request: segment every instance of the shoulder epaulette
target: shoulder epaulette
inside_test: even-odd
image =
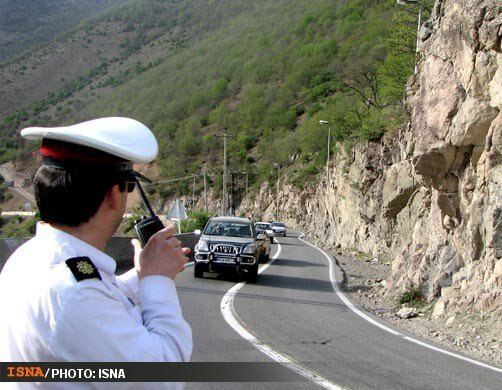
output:
[[[78,282],[87,279],[93,278],[97,278],[101,280],[101,277],[97,268],[88,257],[75,257],[67,260],[66,261],[67,266],[69,267],[74,276]]]

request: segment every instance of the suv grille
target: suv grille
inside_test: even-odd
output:
[[[216,253],[225,254],[238,254],[240,251],[240,247],[238,247],[231,245],[218,244],[214,244],[213,246],[212,244],[210,249]]]

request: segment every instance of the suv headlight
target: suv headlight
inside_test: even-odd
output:
[[[200,240],[197,245],[196,250],[197,251],[204,251],[208,252],[209,250],[208,243],[206,241]]]
[[[247,254],[254,254],[255,248],[255,244],[253,243],[249,244],[246,244],[248,245],[244,246],[242,253]]]

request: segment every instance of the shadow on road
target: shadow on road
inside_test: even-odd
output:
[[[269,287],[285,289],[293,289],[307,291],[329,292],[333,294],[333,288],[330,281],[306,278],[271,274],[261,274],[258,279],[257,285],[261,287]]]
[[[279,241],[280,245],[283,246],[293,246],[304,247],[309,245],[305,244],[304,244],[298,241],[294,242],[287,242]]]
[[[278,259],[274,261],[273,265],[276,266],[281,266],[300,267],[327,267],[327,265],[310,262],[302,260],[288,259]]]
[[[335,303],[312,300],[296,299],[292,298],[276,297],[270,295],[260,294],[256,294],[246,293],[239,291],[236,297],[243,298],[270,301],[274,301],[295,304],[301,304],[325,307],[330,307],[339,309],[343,309],[343,311],[349,310],[345,304],[341,303]],[[213,290],[205,288],[183,287],[178,287],[177,290],[181,292],[189,294],[193,294],[214,295],[223,297],[226,292],[222,291]]]

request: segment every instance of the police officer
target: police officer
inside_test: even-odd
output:
[[[191,329],[183,317],[178,299],[174,279],[184,268],[189,250],[183,247],[170,227],[156,233],[142,249],[138,240],[132,240],[135,251],[135,268],[121,276],[115,276],[116,262],[104,252],[106,243],[119,226],[125,211],[127,196],[133,189],[139,174],[132,169],[133,163],[151,162],[157,156],[158,146],[155,137],[147,127],[132,119],[115,117],[98,119],[66,127],[52,128],[27,128],[20,133],[27,139],[42,139],[42,164],[35,176],[35,194],[42,221],[37,226],[35,237],[24,244],[9,258],[0,275],[0,361],[23,362],[78,362],[132,361],[185,362],[191,357],[192,345]],[[31,388],[32,383],[18,383],[16,388]],[[65,388],[84,384],[64,383]],[[56,383],[44,383],[52,388]],[[179,384],[166,384],[168,388]]]

